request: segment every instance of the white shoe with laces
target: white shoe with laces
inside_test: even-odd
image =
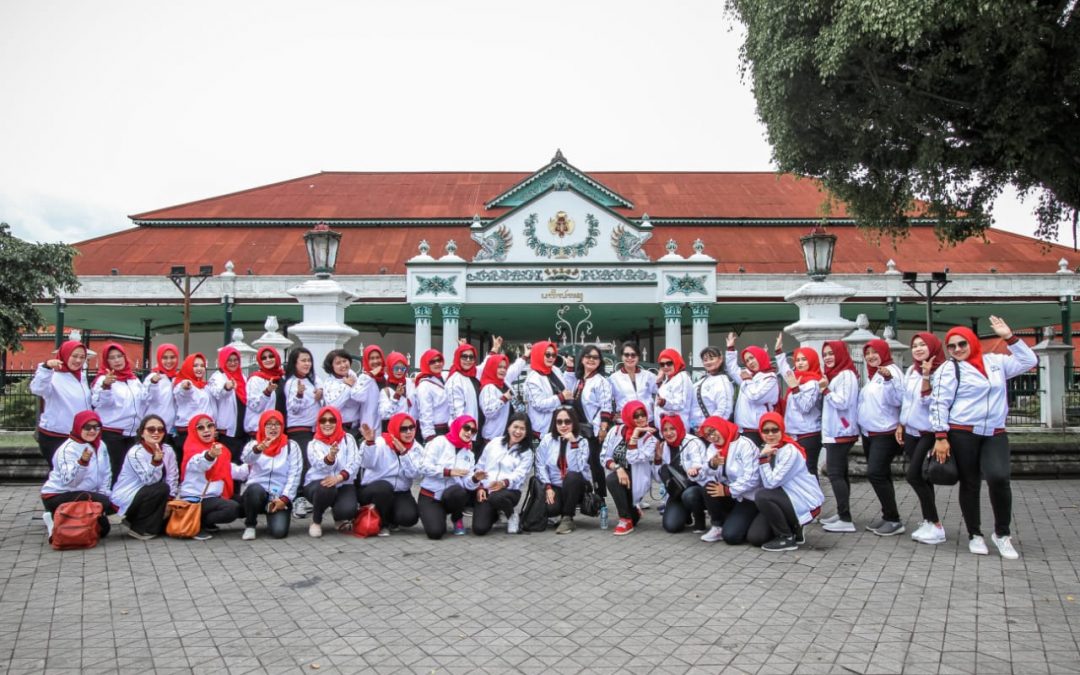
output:
[[[916,541],[923,544],[934,545],[944,543],[946,540],[945,530],[942,526],[929,523],[929,527]]]
[[[47,532],[47,537],[51,538],[53,530],[53,516],[51,512],[45,511],[42,516],[42,520],[46,528]]]
[[[252,527],[246,527],[242,535],[242,540],[247,541],[251,541],[256,539],[256,528]]]
[[[928,533],[929,529],[934,525],[928,521],[923,520],[920,525],[911,535],[912,540],[919,541],[924,535]]]
[[[826,525],[840,521],[839,515],[835,514],[818,520],[821,525]]]
[[[514,511],[507,521],[507,534],[518,534],[520,530],[520,518],[518,512]]]
[[[983,537],[978,535],[969,537],[969,552],[979,555],[988,555],[989,552]]]
[[[722,526],[712,526],[705,534],[700,537],[700,540],[704,542],[717,542],[722,540]]]
[[[1019,558],[1019,555],[1013,546],[1011,540],[1011,536],[1007,535],[1003,537],[999,537],[995,534],[990,538],[999,551],[1002,558],[1011,560],[1015,560]]]

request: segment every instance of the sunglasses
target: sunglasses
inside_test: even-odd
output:
[[[161,426],[147,426],[144,430],[145,432],[153,434],[161,434],[165,432],[165,427]]]
[[[462,427],[462,431],[471,433],[475,433],[478,429],[474,426],[470,425],[466,425]]]
[[[634,358],[634,359],[638,358],[638,354],[631,352],[624,352],[622,355],[623,358]]]
[[[597,360],[600,358],[598,355],[592,354],[587,354],[580,357],[584,360]]]
[[[461,360],[475,360],[476,358],[475,354],[469,353],[463,353],[460,357]]]
[[[401,365],[393,367],[393,372],[403,372],[407,371],[407,367],[405,366],[399,366]]]
[[[95,424],[88,424],[83,426],[82,429],[84,431],[99,431],[102,425],[94,423]]]
[[[216,428],[216,424],[208,424],[204,425],[198,425],[196,428],[197,431],[203,431],[212,430]]]
[[[970,343],[967,341],[957,341],[959,342],[949,343],[946,347],[951,351],[955,351],[968,348]]]
[[[263,356],[261,360],[264,361],[277,361],[277,357],[273,355],[268,354]]]
[[[761,429],[761,433],[766,434],[777,434],[782,431],[777,427],[765,427]]]
[[[552,352],[545,352],[544,355],[545,358],[554,358],[556,357],[556,353]]]
[[[434,358],[429,361],[430,364],[441,363],[443,363],[443,358],[439,357],[440,358]]]
[[[635,419],[647,418],[647,412],[643,410],[640,410],[633,413],[632,418]]]
[[[265,424],[266,427],[276,427],[280,428],[282,425],[282,423],[275,419],[272,420],[268,420]]]
[[[573,422],[568,418],[558,418],[555,423],[559,426],[569,425]]]
[[[657,364],[661,367],[672,367],[674,366],[674,362],[672,361],[662,361]]]
[[[406,433],[415,431],[416,428],[415,425],[403,425],[399,427],[399,433]]]
[[[721,437],[721,432],[718,430],[712,428],[708,428],[702,431],[702,435],[709,440]]]
[[[319,424],[336,424],[337,421],[336,418],[330,417],[324,417],[319,419]]]

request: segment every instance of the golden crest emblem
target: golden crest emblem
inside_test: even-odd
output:
[[[575,224],[565,211],[559,211],[548,221],[548,229],[552,234],[562,238],[572,233],[575,228]]]

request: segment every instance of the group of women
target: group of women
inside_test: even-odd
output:
[[[858,371],[843,341],[826,341],[821,351],[797,348],[789,361],[778,337],[773,357],[756,345],[738,350],[732,333],[724,350],[709,346],[700,354],[706,375],[693,382],[677,349],[659,353],[657,375],[641,367],[641,353],[633,341],[622,344],[620,366],[609,375],[597,346],[583,347],[573,372],[560,370],[558,347],[549,341],[533,344],[526,359],[504,356],[498,337],[483,362],[476,347],[462,342],[444,369],[444,355],[432,349],[419,356],[419,371],[410,379],[405,356],[368,346],[357,372],[347,351],[328,353],[318,377],[309,350],[292,349],[284,368],[275,349],[259,349],[256,372],[245,378],[235,349],[220,350],[217,371],[207,377],[207,359],[200,353],[183,359],[174,345],[160,346],[153,371],[140,382],[120,344],[107,345],[92,383],[84,375],[85,347],[64,342],[56,358],[40,365],[30,387],[45,403],[36,435],[52,468],[41,495],[49,517],[60,504],[88,493],[105,508],[100,529],[109,531],[108,516],[120,512],[128,534],[144,540],[162,533],[170,499],[202,501],[202,529],[196,538],[207,539],[223,524],[244,518],[243,540],[255,539],[260,515],[272,537],[287,537],[292,519],[310,514],[309,535],[319,538],[328,509],[338,530],[350,530],[359,509],[370,505],[379,515],[382,535],[419,523],[430,539],[466,532],[464,517],[471,511],[473,533],[484,536],[505,516],[510,533],[519,530],[521,494],[530,489],[559,534],[572,533],[584,500],[610,497],[618,516],[614,535],[633,533],[653,482],[666,486],[662,527],[673,534],[689,528],[707,542],[748,543],[770,551],[793,550],[804,542],[804,527],[817,519],[825,500],[817,476],[821,449],[836,502],[835,515],[820,520],[826,533],[854,532],[848,473],[850,449],[860,436],[880,514],[865,527],[881,537],[904,533],[890,472],[891,460],[903,450],[908,463],[907,479],[920,501],[923,521],[911,538],[929,545],[946,541],[932,486],[923,479],[922,463],[930,452],[940,461],[954,454],[960,477],[959,499],[972,553],[988,553],[980,527],[979,496],[983,478],[988,484],[995,522],[992,540],[1003,557],[1016,558],[1009,531],[1011,509],[1005,380],[1035,366],[1035,356],[999,318],[991,317],[992,328],[1008,345],[1009,354],[983,354],[972,330],[953,327],[942,341],[926,332],[911,339],[913,364],[905,373],[893,362],[887,342],[874,339],[863,348],[868,378],[860,388]],[[518,397],[513,384],[527,371]]]

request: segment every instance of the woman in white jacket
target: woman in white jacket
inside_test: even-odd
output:
[[[735,346],[737,337],[733,332],[728,334],[726,344],[725,364],[729,377],[735,382],[738,389],[734,411],[734,421],[740,428],[740,434],[757,444],[761,442],[757,429],[757,422],[764,413],[774,410],[779,402],[779,383],[771,362],[765,349],[752,345],[743,349],[741,353],[736,352]],[[739,356],[741,356],[744,367],[739,367]]]
[[[481,373],[479,406],[484,418],[480,433],[486,444],[503,437],[512,411],[512,402],[515,392],[509,383],[516,381],[527,365],[524,359],[519,357],[511,365],[507,356],[499,354],[493,354],[488,357]]]
[[[112,502],[123,516],[128,536],[142,540],[152,539],[162,533],[166,503],[177,488],[175,471],[170,472],[169,461],[172,460],[175,469],[175,456],[172,448],[164,444],[167,427],[161,416],[151,414],[143,418],[138,430],[139,441],[129,450],[111,495]]]
[[[821,349],[825,368],[824,376],[818,385],[823,397],[822,438],[826,451],[826,469],[836,502],[837,514],[822,521],[824,531],[846,533],[856,532],[850,509],[849,454],[859,435],[857,416],[859,385],[857,371],[844,341],[826,341]]]
[[[77,413],[92,408],[92,393],[83,372],[88,350],[78,341],[65,341],[60,345],[57,358],[49,359],[39,365],[29,385],[30,391],[42,399],[43,407],[35,434],[41,454],[51,467],[54,453],[68,439],[72,421]]]
[[[420,473],[423,477],[418,504],[421,522],[428,539],[437,540],[445,536],[447,516],[453,521],[455,535],[460,536],[466,534],[463,518],[463,513],[471,492],[477,489],[480,480],[487,478],[483,473],[475,471],[475,460],[471,449],[474,437],[478,431],[477,420],[464,414],[452,421],[447,435],[438,437],[426,445]]]
[[[705,533],[705,499],[703,485],[700,481],[704,478],[706,458],[706,446],[699,438],[687,434],[681,418],[675,414],[661,417],[660,428],[662,440],[662,468],[660,474],[662,481],[666,472],[682,472],[689,480],[688,485],[678,493],[668,488],[668,497],[662,519],[663,528],[670,533],[682,532],[688,523],[692,522],[694,534]]]
[[[176,408],[173,391],[173,382],[179,372],[180,359],[178,347],[172,344],[163,344],[158,347],[155,357],[155,365],[142,382],[147,392],[144,415],[157,415],[163,419],[166,427],[166,434],[164,442],[171,446],[173,442],[172,435],[175,428]]]
[[[699,430],[703,439],[709,443],[705,472],[706,507],[710,515],[711,527],[700,539],[706,542],[723,541],[730,545],[741,545],[749,540],[756,546],[768,540],[768,535],[751,535],[751,531],[761,532],[760,515],[754,499],[760,484],[760,478],[756,470],[758,448],[752,441],[740,434],[739,426],[730,421],[715,416],[706,419]]]
[[[819,356],[813,348],[799,347],[793,351],[793,368],[789,365],[782,349],[783,333],[777,337],[775,358],[777,370],[787,385],[784,409],[784,421],[788,433],[797,440],[807,453],[807,467],[812,475],[818,476],[818,465],[822,448],[822,395],[819,385],[822,375]]]
[[[243,462],[250,468],[242,496],[243,511],[245,518],[244,540],[255,540],[258,515],[265,514],[268,533],[274,538],[279,540],[288,536],[290,523],[290,508],[295,500],[300,482],[302,448],[284,433],[285,420],[278,410],[270,410],[262,414],[256,437],[247,443],[243,451]]]
[[[559,353],[556,343],[543,341],[532,344],[530,355],[530,371],[524,384],[524,397],[527,405],[531,426],[535,436],[552,426],[552,415],[556,409],[568,403],[572,397],[572,392],[568,389],[562,372],[554,366]]]
[[[213,400],[206,388],[206,360],[204,354],[197,353],[186,356],[173,383],[173,395],[176,406],[175,439],[174,448],[177,454],[178,467],[184,472],[183,453],[189,431],[191,420],[200,415],[214,416]]]
[[[199,413],[189,421],[180,469],[179,498],[191,501],[201,501],[201,529],[193,539],[201,541],[211,539],[213,534],[218,531],[219,525],[235,521],[241,515],[241,505],[233,498],[235,481],[248,479],[249,472],[247,464],[233,464],[227,447],[216,441],[216,426],[211,415]]]
[[[614,402],[613,418],[619,418],[622,409],[630,400],[637,400],[645,404],[651,423],[654,419],[653,407],[657,391],[656,375],[640,366],[641,353],[636,342],[628,341],[622,344],[621,351],[622,364],[613,372],[609,379],[612,386]]]
[[[696,405],[694,386],[680,353],[673,349],[666,349],[661,351],[658,357],[659,374],[656,380],[658,389],[654,412],[655,419],[668,415],[678,415],[683,421],[685,427],[690,427],[691,407]]]
[[[276,407],[279,393],[279,388],[284,377],[284,370],[282,366],[281,357],[273,347],[264,346],[258,350],[256,357],[256,364],[259,368],[253,372],[248,379],[246,388],[248,393],[244,422],[244,429],[250,437],[257,432],[262,413]]]
[[[755,497],[758,509],[767,522],[773,538],[760,546],[763,550],[773,552],[794,550],[804,542],[803,527],[819,514],[824,498],[817,480],[807,470],[805,453],[795,440],[784,433],[784,423],[781,414],[773,412],[763,415],[759,424],[759,431],[764,441],[758,461],[758,469],[761,485]]]
[[[379,397],[379,412],[381,427],[374,430],[384,432],[388,430],[389,421],[395,414],[402,413],[412,415],[415,411],[415,406],[413,402],[415,395],[414,383],[408,378],[408,362],[405,356],[398,352],[391,352],[386,358],[386,385],[381,391]]]
[[[476,466],[476,473],[485,476],[479,481],[472,523],[474,534],[483,536],[491,530],[500,513],[508,517],[508,533],[517,534],[519,517],[515,509],[520,499],[523,485],[533,465],[532,436],[527,414],[516,413],[509,419],[504,436],[488,442]]]
[[[451,418],[449,398],[445,382],[441,373],[444,362],[442,354],[438,350],[430,349],[421,356],[419,372],[414,380],[415,390],[416,418],[419,425],[421,442],[425,444],[429,443],[437,437],[448,433]]]
[[[102,516],[98,519],[99,535],[104,538],[111,528],[107,516],[117,512],[111,501],[111,469],[108,455],[100,439],[102,426],[100,416],[95,412],[86,410],[75,413],[69,437],[56,451],[52,459],[52,468],[45,483],[41,489],[41,498],[46,512],[44,519],[48,532],[51,537],[53,514],[60,505],[88,496],[103,507]]]
[[[323,515],[326,509],[330,507],[338,531],[349,532],[358,511],[357,493],[355,483],[360,464],[360,454],[354,438],[345,430],[340,413],[333,406],[325,406],[318,412],[316,432],[307,449],[309,464],[304,491],[306,498],[312,505],[312,522],[309,528],[309,535],[316,537],[321,536]],[[361,422],[361,434],[364,428],[372,428]]]
[[[923,477],[923,467],[927,454],[933,449],[934,441],[929,414],[934,373],[945,363],[946,359],[941,341],[931,333],[919,332],[911,340],[911,354],[914,362],[904,377],[904,398],[901,409],[900,422],[896,433],[897,441],[903,444],[908,464],[905,478],[919,499],[923,522],[912,535],[913,540],[930,545],[945,543],[946,537],[937,509],[934,486]]]
[[[616,505],[619,521],[613,532],[617,537],[632,533],[641,517],[641,510],[634,505],[648,492],[651,482],[653,467],[662,463],[662,455],[656,439],[656,429],[650,426],[645,405],[633,400],[625,406],[622,413],[622,424],[615,427],[608,435],[605,441],[601,458],[602,465],[609,471],[606,480],[608,490]]]
[[[235,347],[227,346],[218,351],[218,369],[209,379],[207,388],[215,404],[215,420],[219,433],[218,439],[229,448],[234,463],[239,463],[248,438],[244,425],[248,395],[246,378],[241,368],[240,352]]]
[[[388,536],[391,530],[401,527],[411,527],[419,521],[418,504],[411,491],[412,485],[419,472],[423,459],[424,447],[415,440],[418,433],[418,425],[415,419],[404,413],[396,413],[389,419],[387,432],[377,435],[374,429],[361,427],[361,432],[364,440],[361,449],[361,460],[362,476],[358,496],[360,505],[373,504],[379,513],[381,524],[380,536]]]
[[[579,416],[584,422],[582,431],[588,440],[590,452],[590,465],[594,480],[594,489],[601,498],[607,497],[605,482],[599,478],[604,474],[600,462],[601,446],[612,423],[613,394],[610,383],[607,378],[602,354],[595,345],[587,345],[580,352],[576,368],[573,389],[572,404]]]
[[[97,376],[92,386],[92,399],[95,411],[102,417],[101,441],[107,446],[113,476],[117,478],[128,450],[136,442],[136,434],[147,400],[147,393],[142,383],[134,373],[129,359],[123,347],[117,343],[109,343],[104,348]]]
[[[884,340],[872,339],[864,347],[864,358],[867,368],[867,382],[861,389],[859,397],[858,417],[867,464],[867,477],[878,499],[881,509],[881,515],[867,526],[867,530],[879,536],[891,536],[903,533],[905,529],[898,511],[892,477],[891,466],[892,460],[902,449],[896,440],[896,430],[899,424],[900,411],[904,395],[902,370],[893,362],[890,348]]]
[[[548,517],[561,516],[556,529],[556,534],[569,534],[575,530],[574,513],[586,492],[588,483],[592,482],[588,458],[589,451],[587,441],[578,434],[579,419],[572,407],[564,406],[555,410],[548,431],[541,439],[536,452],[535,478],[544,486],[544,495]]]
[[[694,384],[694,399],[690,407],[690,424],[688,428],[692,434],[707,417],[714,416],[729,419],[733,413],[735,395],[732,382],[725,371],[725,354],[719,347],[709,346],[700,351],[700,355],[706,375]]]

